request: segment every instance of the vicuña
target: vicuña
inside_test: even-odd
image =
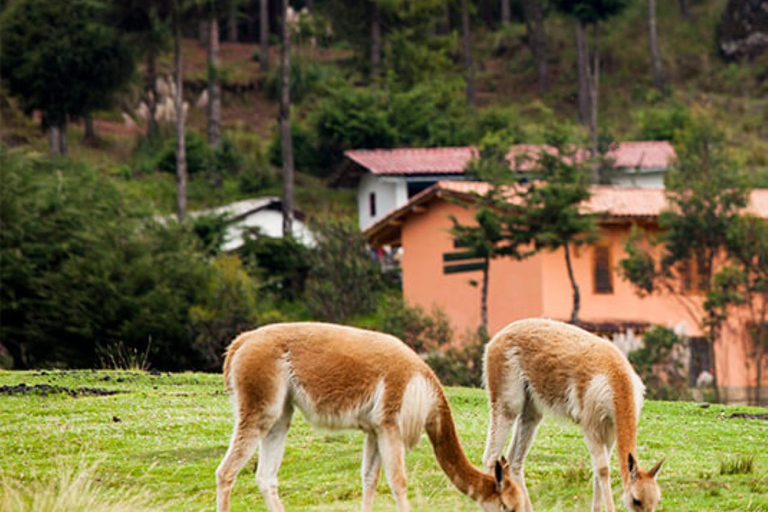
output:
[[[506,461],[498,459],[492,466],[493,474],[485,474],[470,463],[462,450],[445,394],[435,375],[416,353],[395,337],[376,332],[322,323],[291,323],[266,326],[240,335],[228,348],[224,365],[224,379],[234,401],[236,420],[229,448],[217,471],[217,511],[229,512],[231,489],[237,474],[250,458],[259,443],[260,449],[256,480],[270,511],[284,511],[279,497],[277,477],[294,408],[300,409],[309,423],[325,429],[359,429],[365,433],[362,468],[363,512],[371,511],[377,482],[382,465],[400,512],[410,510],[406,494],[405,452],[419,441],[422,429],[426,430],[441,468],[459,490],[474,499],[484,511],[517,511],[521,491],[510,478]]]
[[[661,493],[655,478],[664,459],[647,472],[642,470],[637,463],[636,433],[638,420],[643,403],[644,386],[622,353],[611,343],[572,325],[543,319],[529,319],[512,323],[499,332],[485,348],[484,375],[491,406],[490,423],[484,458],[486,466],[496,459],[503,449],[513,423],[515,427],[507,457],[510,465],[510,474],[523,492],[521,509],[526,512],[533,510],[524,481],[523,468],[525,459],[545,410],[570,419],[580,425],[591,456],[594,475],[592,512],[601,512],[603,505],[608,512],[614,512],[610,479],[609,460],[614,444],[618,444],[618,456],[623,487],[623,500],[628,510],[636,512],[652,512],[658,505]]]

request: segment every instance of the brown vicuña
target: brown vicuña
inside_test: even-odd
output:
[[[644,386],[622,353],[610,342],[572,325],[544,319],[529,319],[512,323],[497,333],[485,348],[484,375],[491,406],[490,422],[484,458],[486,466],[496,459],[503,449],[513,423],[515,427],[508,454],[511,475],[523,492],[521,508],[524,512],[533,511],[524,480],[523,467],[525,459],[545,410],[570,419],[580,425],[591,456],[594,475],[592,512],[601,512],[603,505],[608,512],[615,510],[611,491],[609,461],[613,446],[617,444],[620,472],[623,483],[623,500],[628,509],[635,512],[652,512],[658,505],[661,493],[655,478],[664,459],[647,472],[638,467],[636,456],[637,423],[643,403]]]
[[[422,430],[426,430],[441,468],[459,490],[474,499],[484,511],[516,511],[521,491],[509,477],[507,463],[502,458],[493,464],[493,475],[478,470],[468,461],[460,444],[447,399],[437,378],[420,357],[397,338],[372,331],[321,323],[290,323],[269,325],[240,335],[228,348],[224,365],[224,379],[234,401],[236,420],[230,446],[217,471],[217,512],[229,512],[231,489],[237,475],[260,444],[260,451],[256,480],[270,511],[284,511],[278,493],[277,477],[294,408],[299,408],[310,424],[327,429],[359,429],[365,433],[362,470],[364,512],[371,511],[377,482],[382,465],[400,512],[410,510],[406,494],[405,452],[419,441]]]

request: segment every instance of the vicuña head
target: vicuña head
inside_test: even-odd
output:
[[[594,476],[592,512],[600,512],[604,506],[608,512],[614,512],[609,466],[610,454],[615,443],[617,448],[623,485],[623,500],[630,512],[652,512],[658,505],[661,493],[655,478],[664,459],[647,472],[640,469],[635,459],[637,423],[643,403],[644,386],[622,353],[611,343],[572,325],[541,319],[529,319],[512,323],[500,331],[485,348],[484,375],[491,406],[491,417],[484,458],[485,467],[490,467],[503,450],[512,425],[515,424],[515,433],[507,455],[511,467],[510,475],[523,492],[521,511],[532,512],[533,508],[525,485],[523,466],[544,409],[572,420],[581,426],[591,455]]]
[[[273,324],[241,335],[228,348],[224,365],[225,382],[233,397],[236,419],[229,448],[217,471],[217,512],[229,512],[231,488],[238,473],[260,444],[260,452],[256,480],[270,511],[284,511],[278,493],[277,477],[294,408],[300,409],[308,422],[322,428],[362,430],[365,434],[362,471],[363,512],[371,512],[377,482],[382,466],[400,512],[410,510],[406,494],[405,451],[417,444],[423,429],[427,433],[441,468],[456,487],[474,500],[487,512],[519,512],[520,488],[510,479],[508,463],[500,458],[493,463],[491,473],[480,472],[467,459],[461,447],[445,394],[433,372],[414,352],[398,339],[381,333],[322,323]]]
[[[635,512],[653,512],[658,505],[661,497],[661,490],[656,480],[656,476],[660,469],[665,459],[663,458],[647,472],[642,470],[637,463],[632,453],[630,452],[627,459],[627,468],[629,472],[629,476],[624,486],[623,501],[628,510]]]

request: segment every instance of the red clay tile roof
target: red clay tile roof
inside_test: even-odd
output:
[[[470,159],[477,155],[477,148],[466,146],[464,147],[377,149],[371,150],[351,150],[344,152],[348,158],[374,174],[385,175],[437,174],[463,174],[466,166]],[[675,156],[675,151],[668,141],[640,141],[638,142],[622,142],[608,152],[608,157],[614,160],[614,167],[647,168],[664,168],[670,166]],[[513,146],[507,156],[512,167],[522,171],[527,171],[533,168],[538,155],[543,150],[553,150],[547,145],[520,144]],[[586,153],[580,150],[578,158],[586,158]]]
[[[352,150],[344,152],[346,156],[374,174],[396,175],[419,174],[463,174],[467,163],[476,153],[476,149],[469,147],[445,147],[441,148],[415,148],[360,150]]]

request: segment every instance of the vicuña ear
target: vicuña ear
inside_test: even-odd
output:
[[[497,490],[501,490],[505,482],[504,478],[509,466],[506,460],[502,457],[496,461],[494,468],[494,476]]]
[[[630,452],[628,455],[628,465],[630,476],[630,481],[635,481],[638,476],[638,467],[634,457]]]
[[[662,465],[665,461],[667,457],[663,457],[659,462],[650,469],[648,473],[651,477],[655,478],[660,469]]]

